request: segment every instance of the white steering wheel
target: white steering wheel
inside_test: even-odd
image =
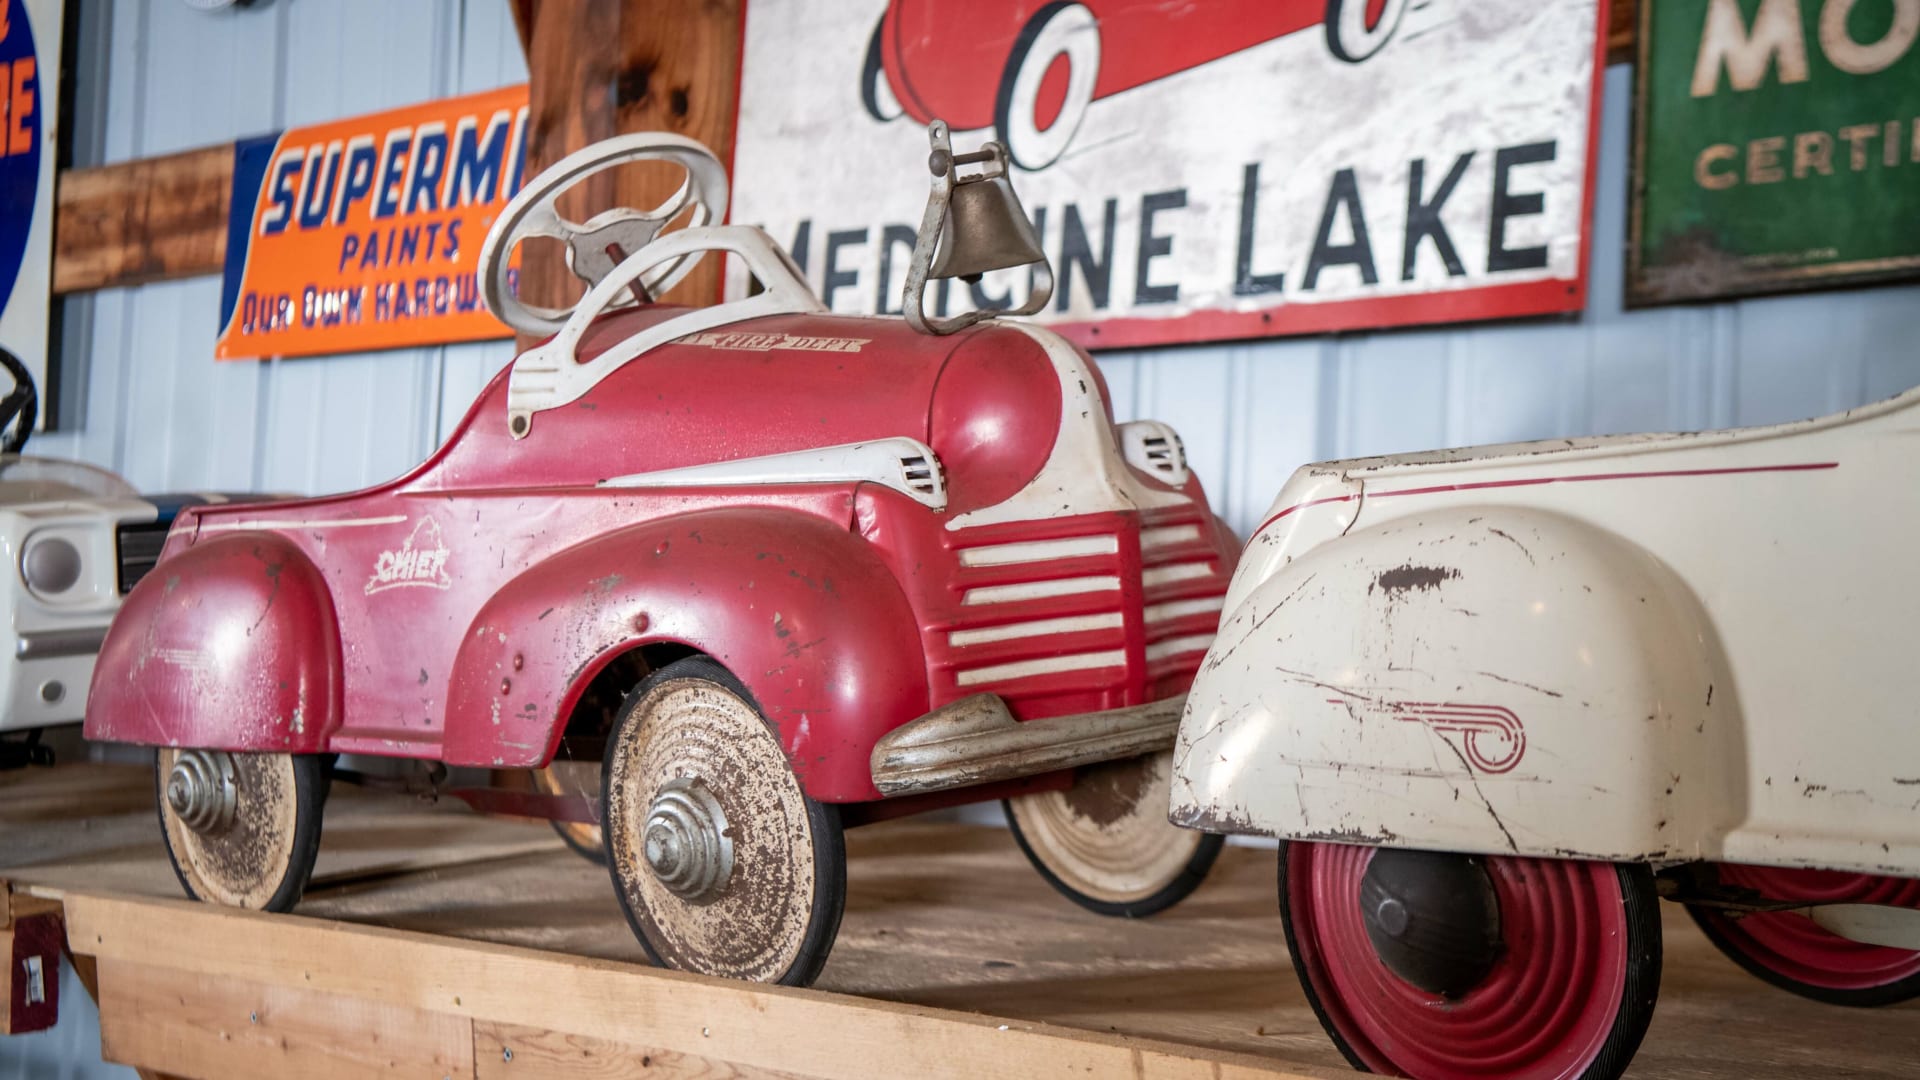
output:
[[[653,241],[660,231],[692,203],[694,210],[687,227],[707,226],[724,215],[730,191],[725,170],[710,150],[694,140],[668,133],[645,132],[617,136],[580,149],[543,171],[506,205],[481,247],[477,271],[484,302],[494,315],[516,330],[533,335],[552,335],[564,327],[571,311],[522,303],[508,281],[509,260],[520,243],[531,237],[549,237],[565,242],[569,269],[592,288],[607,277],[614,267]],[[580,224],[564,219],[554,206],[560,196],[593,175],[626,163],[649,160],[669,161],[684,168],[687,177],[673,195],[649,211],[621,208],[605,211]],[[694,250],[652,268],[634,284],[648,297],[658,296],[683,279],[705,252]]]

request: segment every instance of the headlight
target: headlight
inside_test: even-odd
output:
[[[68,540],[57,537],[35,539],[28,545],[22,557],[22,574],[25,581],[35,592],[49,596],[58,595],[73,587],[81,579],[82,559],[79,550]]]

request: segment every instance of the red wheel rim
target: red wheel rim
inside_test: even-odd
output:
[[[1751,961],[1785,977],[1811,986],[1839,990],[1871,989],[1920,975],[1920,952],[1854,942],[1830,932],[1800,914],[1772,913],[1732,918],[1717,914],[1714,919],[1720,934]],[[1717,868],[1721,884],[1754,890],[1767,899],[1870,903],[1920,908],[1920,880],[1885,877],[1853,873],[1721,863]]]
[[[1065,105],[1070,83],[1072,63],[1066,52],[1060,52],[1049,64],[1043,75],[1036,94],[1034,121],[1036,130],[1042,132],[1049,130],[1058,120]]]
[[[1294,843],[1288,845],[1287,901],[1297,955],[1293,958],[1313,986],[1326,1019],[1356,1056],[1375,1072],[1431,1078],[1476,1077],[1578,1077],[1601,1054],[1622,1008],[1629,958],[1629,924],[1618,874],[1612,864],[1487,856],[1484,862],[1498,899],[1504,952],[1480,984],[1453,1001],[1419,989],[1400,979],[1379,959],[1367,935],[1359,901],[1360,882],[1376,849],[1340,844]]]

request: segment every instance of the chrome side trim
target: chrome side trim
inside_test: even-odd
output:
[[[1024,722],[1016,721],[999,694],[981,693],[956,700],[886,734],[876,745],[869,760],[873,781],[884,797],[920,794],[1032,776],[1172,748],[1185,702],[1184,695],[1133,707]]]
[[[98,654],[108,629],[101,627],[22,634],[16,642],[16,658],[23,661],[28,660]]]
[[[946,508],[947,496],[943,472],[932,449],[913,438],[895,437],[875,440],[602,479],[598,487],[645,488],[748,486],[772,484],[873,482],[897,491],[937,511]]]

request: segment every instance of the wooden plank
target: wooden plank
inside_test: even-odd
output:
[[[229,984],[277,987],[357,999],[357,1007],[441,1013],[651,1047],[689,1058],[711,1058],[742,1068],[825,1077],[1023,1078],[1038,1075],[1127,1075],[1156,1078],[1336,1077],[1341,1073],[1166,1043],[781,987],[744,984],[629,965],[296,917],[273,916],[185,903],[69,893],[66,898],[70,946],[100,959],[104,1013],[120,1008],[108,987],[114,962],[172,969],[165,978],[193,977],[209,993]]]
[[[0,930],[0,1035],[19,1034],[44,1030],[53,1026],[58,1020],[58,995],[63,935],[60,914],[42,912],[16,916],[8,927]]]
[[[109,1061],[194,1077],[248,1076],[324,1080],[342,1076],[393,1077],[473,1077],[473,1031],[468,1018],[299,988],[195,973],[115,957],[102,959],[99,966],[102,1056]]]
[[[708,1058],[675,1053],[648,1046],[508,1024],[483,1021],[474,1023],[475,1073],[477,1080],[707,1080],[803,1080],[802,1074],[734,1065]]]
[[[1608,7],[1607,63],[1634,63],[1637,58],[1636,49],[1640,0],[1611,0]]]
[[[234,148],[229,144],[95,168],[65,170],[57,187],[53,289],[56,294],[221,272],[225,255]]]
[[[742,23],[741,0],[543,0],[532,7],[528,52],[531,106],[528,177],[570,153],[616,134],[655,130],[675,132],[703,143],[731,167]],[[577,222],[614,206],[654,207],[678,188],[680,178],[670,166],[636,166],[607,173],[585,183],[582,196],[562,202],[562,212]],[[559,244],[535,244],[523,248],[520,289],[530,303],[568,307],[584,290],[566,269]],[[698,305],[715,302],[721,286],[721,259],[708,257],[665,300]]]

